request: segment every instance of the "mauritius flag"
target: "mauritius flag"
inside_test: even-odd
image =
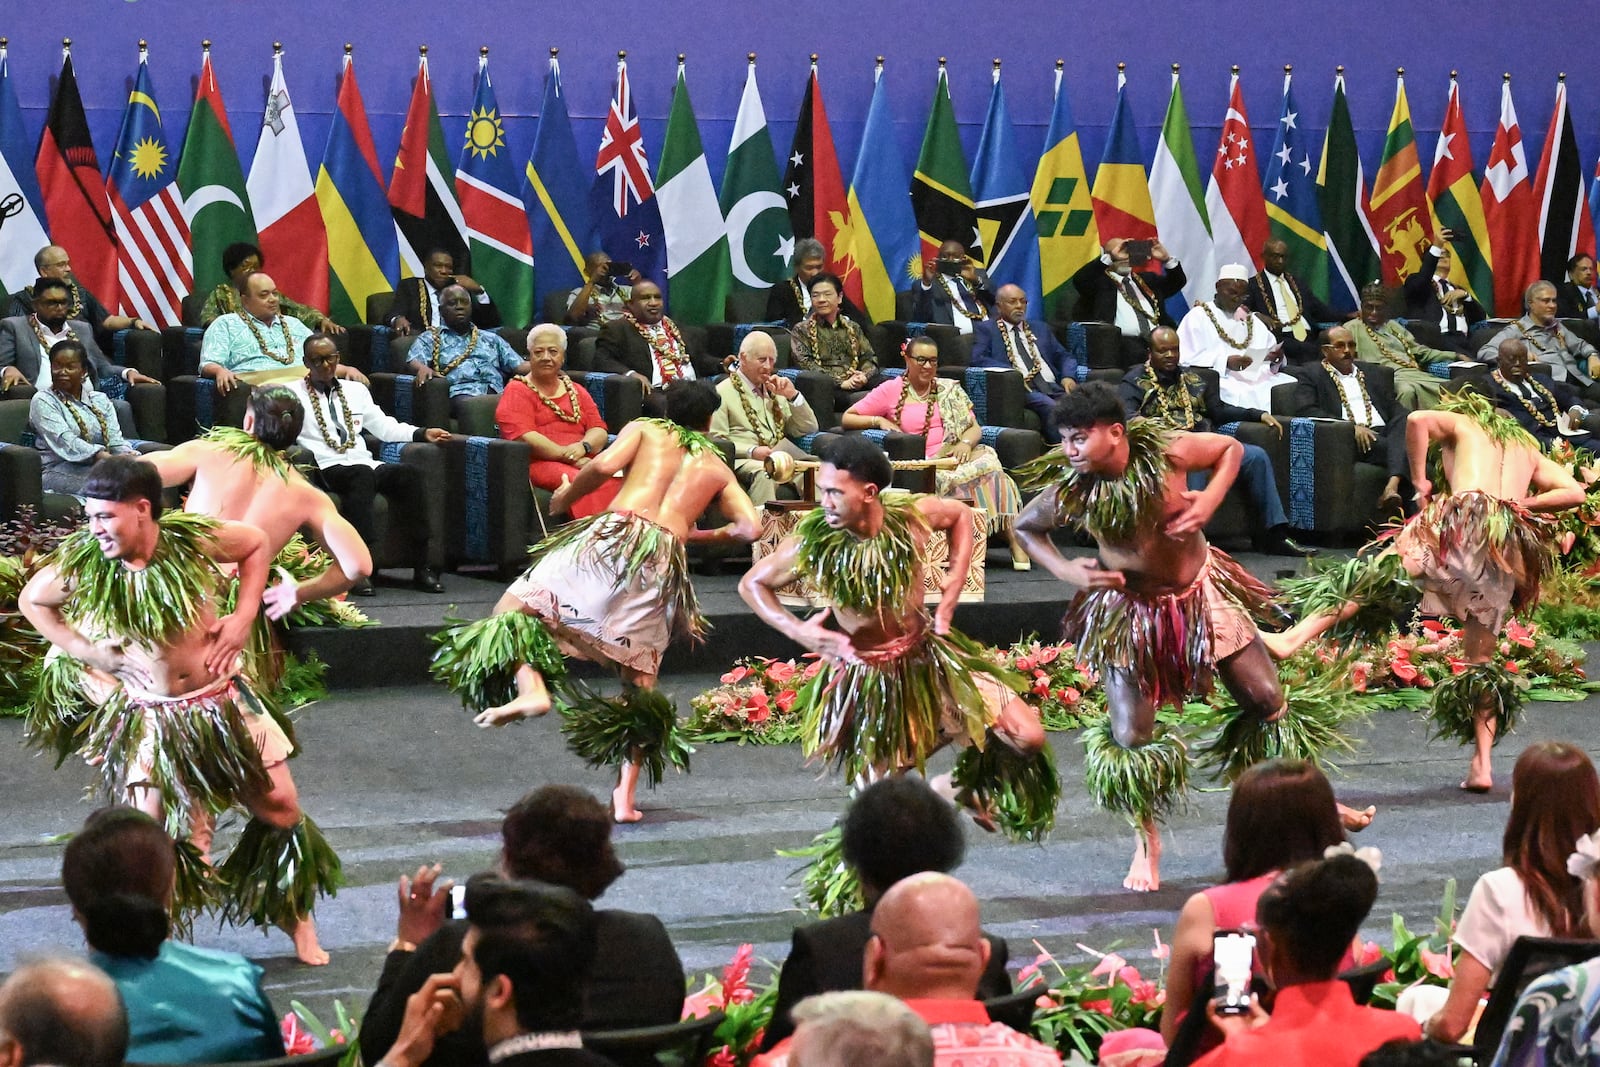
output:
[[[391,291],[399,269],[396,231],[350,55],[347,51],[329,137],[316,182],[316,196],[328,235],[331,317],[342,323],[363,322],[368,297]]]

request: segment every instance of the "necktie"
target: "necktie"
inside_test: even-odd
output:
[[[344,424],[340,415],[334,408],[335,394],[331,392],[324,394],[323,401],[328,413],[328,420],[333,426],[337,440],[337,445],[342,447],[346,442],[347,436]]]
[[[1439,298],[1445,314],[1445,325],[1444,332],[1451,334],[1459,332],[1458,317],[1452,305],[1444,302],[1450,288],[1446,279],[1436,277],[1435,281],[1439,292]]]
[[[1596,318],[1596,300],[1593,289],[1588,288],[1581,288],[1579,290],[1584,307],[1586,316],[1590,318]]]
[[[1124,294],[1134,313],[1138,324],[1140,337],[1147,342],[1151,338],[1152,327],[1150,317],[1145,310],[1138,287],[1131,274],[1123,279]]]
[[[1307,336],[1307,327],[1303,313],[1297,309],[1296,317],[1290,325],[1290,333],[1298,341],[1304,341]],[[1286,315],[1290,307],[1290,295],[1287,277],[1281,276],[1275,280],[1279,290],[1279,305]]]

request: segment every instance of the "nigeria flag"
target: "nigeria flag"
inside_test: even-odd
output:
[[[720,208],[725,219],[734,292],[763,291],[789,275],[795,242],[786,203],[780,191],[781,185],[755,76],[755,61],[751,61],[730,144],[720,197]]]
[[[690,101],[681,60],[656,181],[656,191],[666,243],[670,314],[679,323],[699,325],[723,320],[728,286],[728,246],[722,217]]]

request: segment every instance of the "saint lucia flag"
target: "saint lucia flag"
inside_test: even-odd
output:
[[[316,197],[327,232],[330,275],[330,316],[337,322],[348,324],[364,322],[367,297],[393,290],[398,271],[398,250],[394,222],[350,55],[347,51],[329,137],[316,182]]]
[[[994,287],[1010,283],[1021,287],[1028,298],[1031,316],[1044,317],[1040,276],[1038,230],[1031,205],[1029,181],[1019,163],[998,66],[996,60],[991,98],[972,171],[971,179],[982,246],[988,253],[987,270]]]
[[[507,324],[521,329],[533,320],[533,252],[525,206],[513,190],[516,184],[516,167],[506,147],[503,124],[489,74],[486,47],[480,53],[476,95],[456,176],[456,184],[469,239],[471,274],[495,300]]]

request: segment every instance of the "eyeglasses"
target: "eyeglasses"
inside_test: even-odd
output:
[[[1357,346],[1352,342],[1329,342],[1322,345],[1323,348],[1339,350],[1353,350]]]
[[[936,365],[940,357],[936,354],[931,356],[922,356],[908,355],[906,358],[911,361],[919,364],[928,365]]]

